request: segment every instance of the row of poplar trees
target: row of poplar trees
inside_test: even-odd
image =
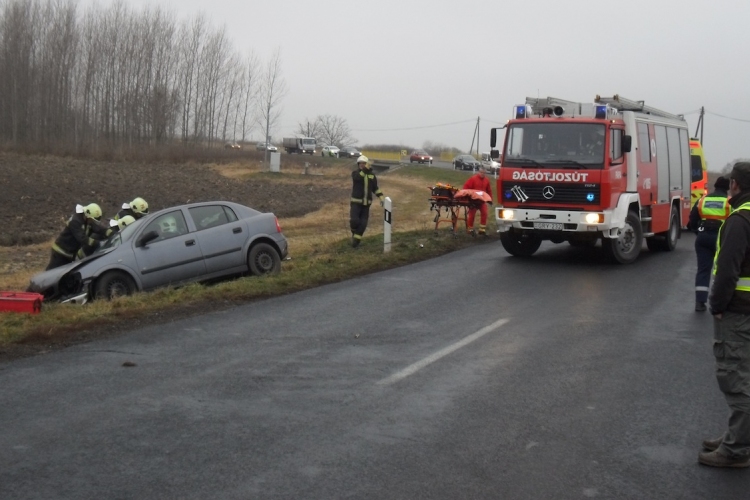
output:
[[[135,12],[120,1],[106,7],[95,5],[83,11],[71,0],[7,0],[0,3],[0,141],[13,145],[73,145],[77,148],[96,146],[127,146],[173,142],[207,145],[246,139],[255,124],[265,133],[274,114],[283,81],[279,77],[279,51],[266,66],[251,52],[244,56],[234,49],[224,29],[217,29],[202,15],[183,21],[176,20],[173,13],[154,7]]]

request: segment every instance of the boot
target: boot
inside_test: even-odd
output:
[[[698,312],[703,312],[707,310],[705,302],[700,302],[696,301],[695,306],[695,311]]]
[[[718,449],[723,441],[723,436],[715,439],[707,439],[702,442],[703,449],[710,452]]]
[[[717,450],[710,452],[703,452],[699,454],[699,463],[705,465],[714,467],[743,468],[750,467],[750,456],[740,457],[729,457],[722,454]]]

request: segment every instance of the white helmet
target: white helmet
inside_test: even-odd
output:
[[[362,155],[358,157],[357,161],[358,165],[360,163],[368,163],[369,161],[369,160],[366,156]]]
[[[162,233],[168,234],[177,233],[177,222],[174,216],[168,216],[163,218],[159,223]]]

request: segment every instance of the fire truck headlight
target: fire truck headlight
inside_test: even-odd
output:
[[[506,220],[510,221],[515,219],[515,214],[513,210],[504,209],[500,209],[499,212],[500,217],[502,220]]]
[[[588,224],[602,223],[604,221],[604,217],[603,214],[599,213],[586,213],[584,216],[584,222]]]

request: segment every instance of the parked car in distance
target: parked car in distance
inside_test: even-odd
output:
[[[498,174],[500,167],[500,162],[496,160],[492,159],[490,153],[481,153],[481,162],[485,167],[488,173],[493,174]]]
[[[241,145],[236,142],[226,142],[224,146],[225,149],[241,149]]]
[[[339,152],[339,158],[357,158],[362,155],[361,151],[354,147],[349,146],[342,148]]]
[[[176,286],[244,274],[260,275],[280,273],[281,260],[287,256],[288,244],[273,213],[264,213],[236,203],[224,201],[213,201],[187,204],[160,210],[135,221],[110,237],[91,255],[81,260],[32,276],[28,291],[42,294],[46,301],[52,300],[82,304],[94,299],[107,299],[166,286]]]
[[[321,150],[321,154],[322,156],[326,156],[339,157],[339,153],[340,151],[338,147],[334,146],[330,145],[332,146],[323,146]]]
[[[270,143],[266,143],[262,142],[257,144],[256,149],[259,151],[264,151],[266,150],[272,152],[277,152],[278,148],[274,145]]]
[[[410,159],[410,163],[418,162],[419,163],[427,163],[432,164],[433,158],[426,151],[422,150],[416,150],[411,152]]]
[[[472,156],[467,154],[456,156],[453,161],[453,165],[455,170],[469,170],[473,171],[477,170],[481,163]]]

